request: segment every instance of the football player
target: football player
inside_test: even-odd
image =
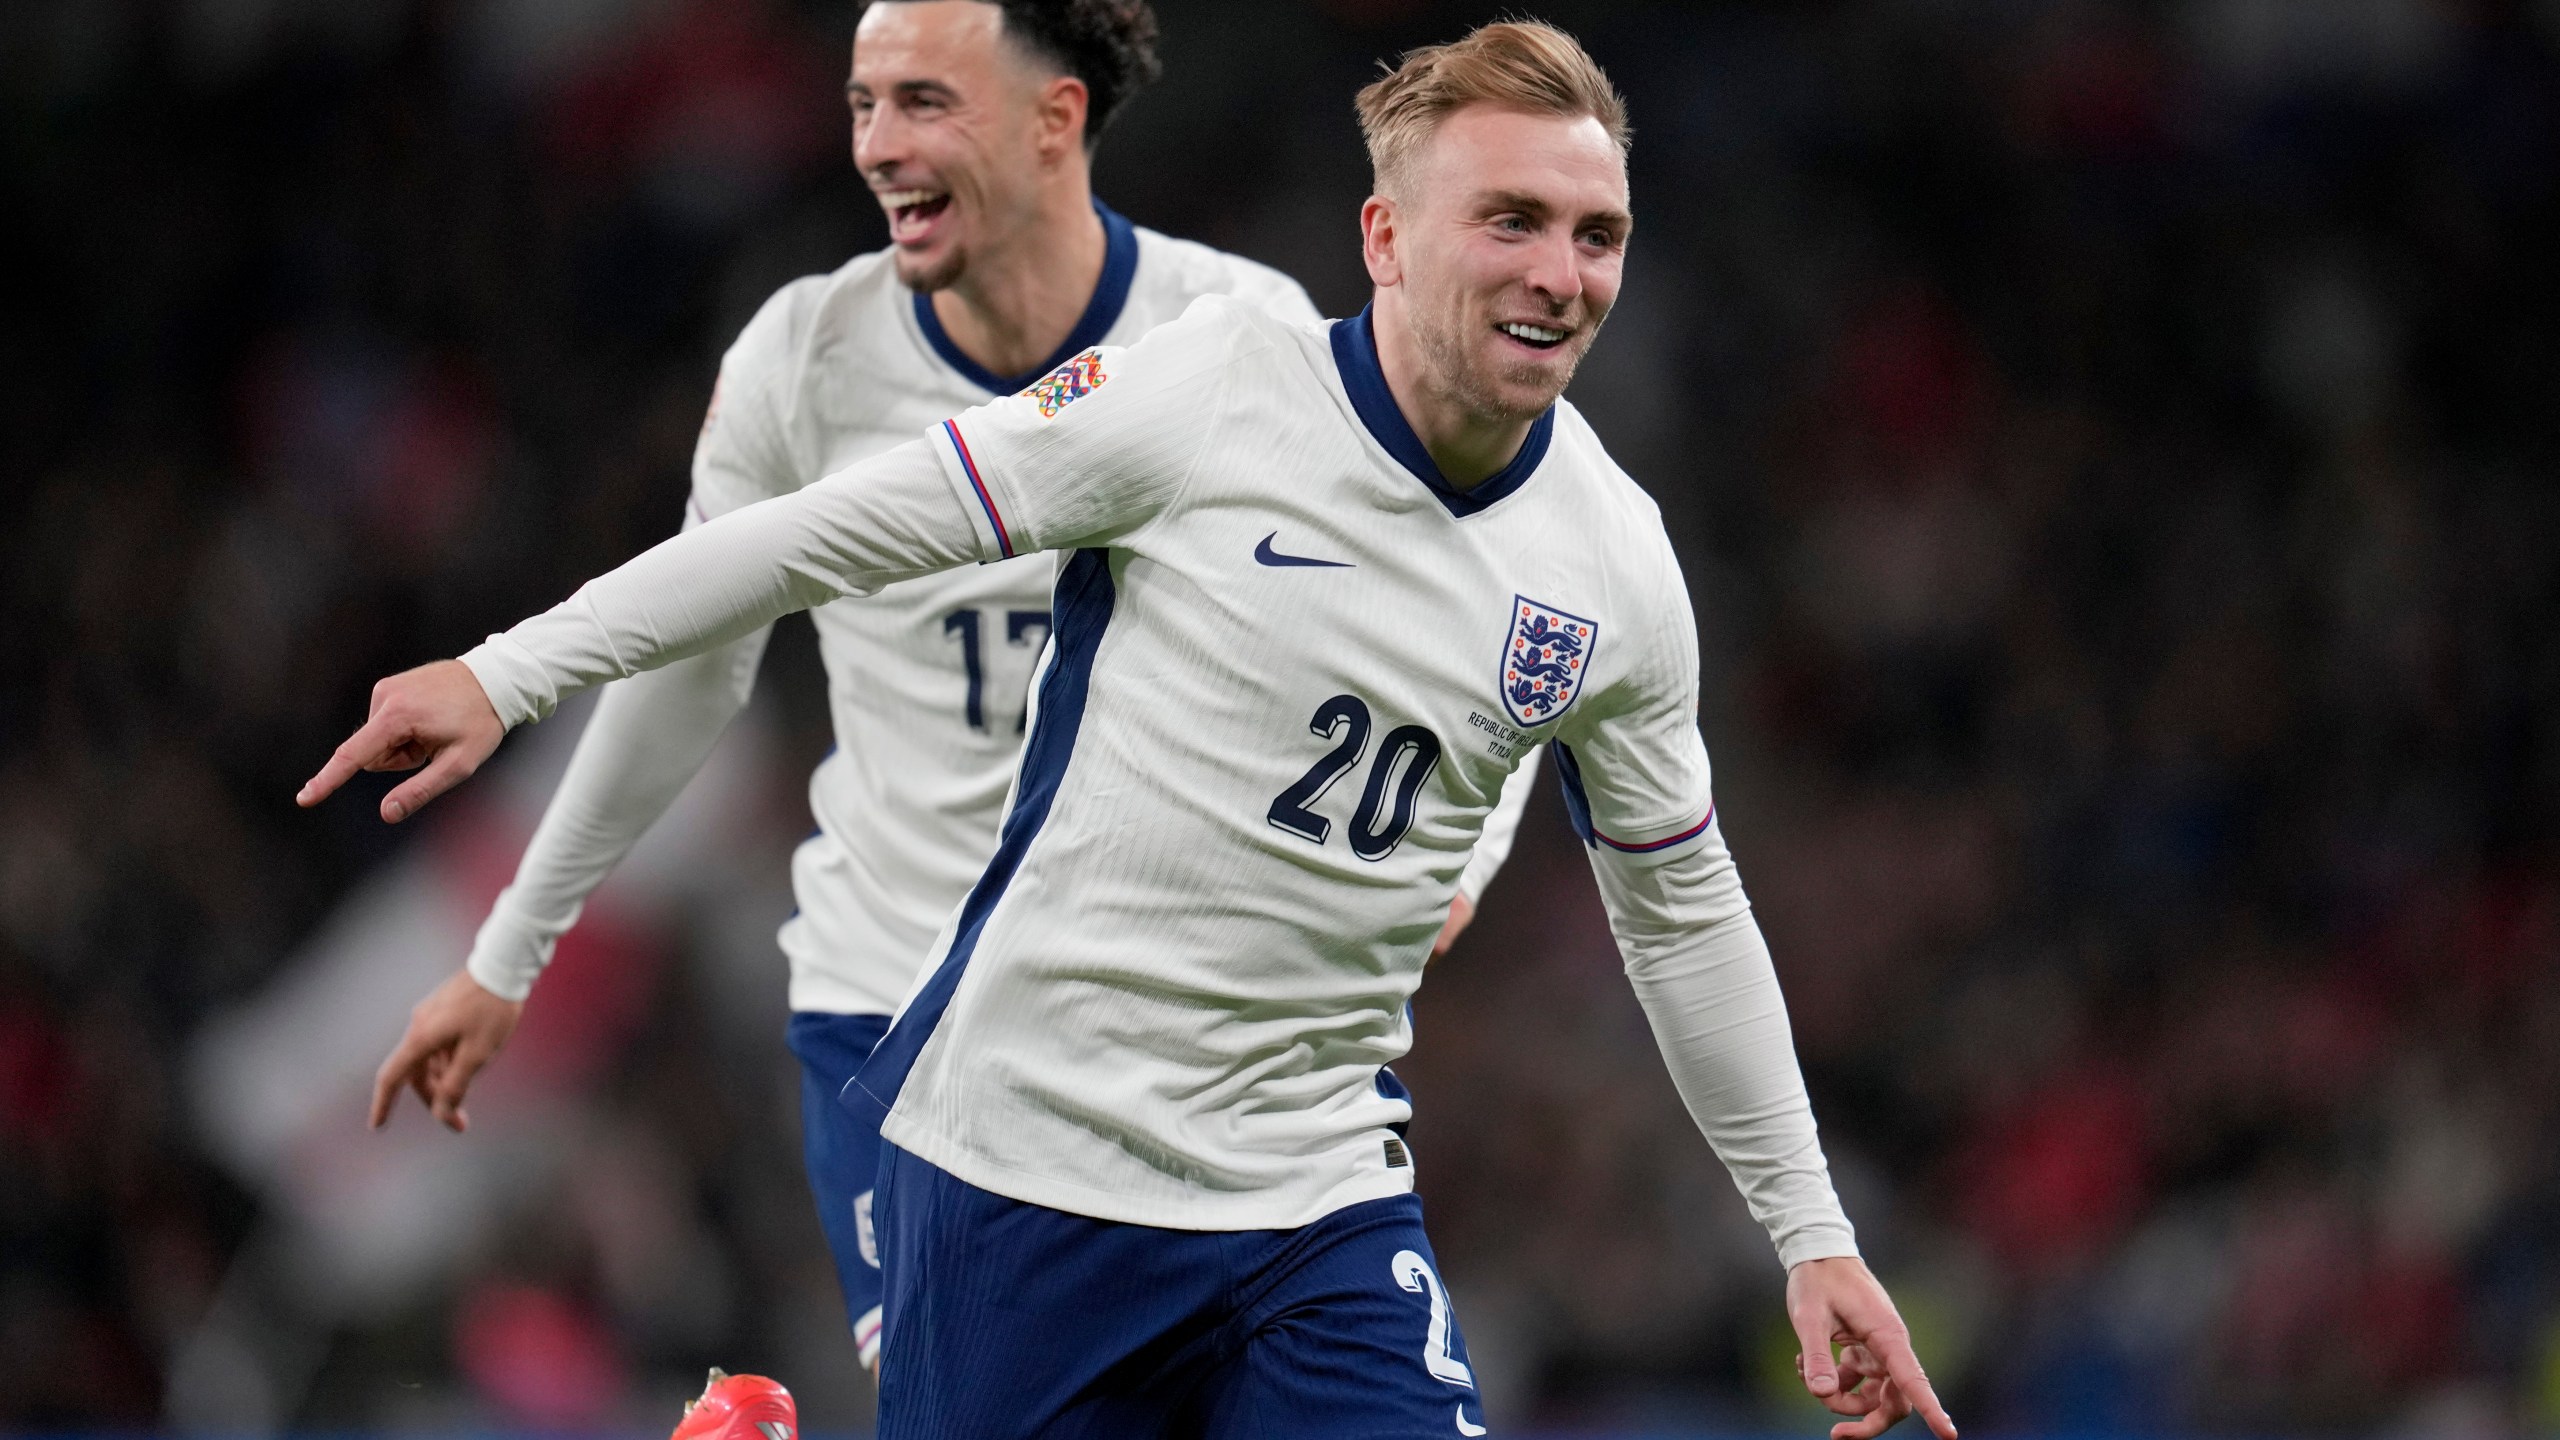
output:
[[[909,440],[932,422],[1021,389],[1091,345],[1128,343],[1212,294],[1294,323],[1319,318],[1298,284],[1264,265],[1135,226],[1093,198],[1089,165],[1113,113],[1156,72],[1154,16],[1141,0],[886,0],[859,18],[848,85],[855,165],[887,215],[891,245],[777,291],[728,350],[694,459],[687,528],[780,495]],[[879,1144],[875,1120],[833,1103],[923,966],[936,934],[988,861],[1025,729],[1027,681],[1050,636],[1053,560],[1030,557],[920,579],[815,608],[837,743],[809,783],[816,830],[793,857],[796,912],[779,933],[790,969],[789,1045],[803,1065],[804,1159],[864,1364],[878,1360],[880,1280],[870,1215]],[[545,964],[591,892],[676,797],[747,702],[769,629],[761,625],[681,662],[607,687],[511,884],[497,900],[461,970],[423,1001],[376,1079],[371,1120],[381,1125],[404,1085],[458,1131],[473,1077],[504,1043]],[[1523,783],[1451,907],[1452,939],[1502,855],[1528,786]]]
[[[1890,1300],[1863,1263],[1828,1176],[1771,962],[1724,844],[1696,714],[1699,657],[1688,593],[1656,510],[1561,393],[1617,296],[1630,232],[1624,103],[1580,46],[1550,26],[1506,22],[1413,54],[1359,97],[1376,183],[1361,215],[1373,303],[1355,319],[1308,326],[1215,296],[1130,347],[1099,346],[1025,391],[933,425],[922,438],[668,542],[465,655],[387,679],[368,718],[304,789],[311,804],[363,767],[425,766],[384,800],[387,816],[413,813],[567,693],[724,643],[784,613],[924,574],[1041,551],[1066,551],[1031,733],[996,851],[845,1099],[887,1109],[876,1213],[888,1271],[880,1433],[887,1438],[1177,1434],[1439,1436],[1486,1433],[1460,1329],[1434,1267],[1399,1126],[1411,1108],[1379,1080],[1410,1040],[1406,1005],[1484,821],[1530,747],[1551,745],[1632,981],[1678,1088],[1778,1252],[1806,1388],[1843,1416],[1835,1437],[1872,1437],[1914,1410],[1955,1440]]]

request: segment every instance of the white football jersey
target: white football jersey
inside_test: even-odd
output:
[[[1709,844],[1710,776],[1693,715],[1696,658],[1685,589],[1653,504],[1611,461],[1570,404],[1549,411],[1507,470],[1462,493],[1447,486],[1385,389],[1365,317],[1328,328],[1278,324],[1209,302],[1141,351],[1094,351],[1028,391],[940,425],[936,453],[973,503],[986,559],[1060,548],[1059,627],[1015,806],[991,868],[956,915],[935,971],[861,1077],[893,1109],[883,1135],[973,1185],[1136,1224],[1227,1229],[1300,1225],[1342,1205],[1411,1188],[1410,1155],[1390,1131],[1410,1110],[1372,1080],[1410,1045],[1406,1006],[1449,895],[1511,771],[1542,741],[1569,744],[1600,831],[1632,853]]]
[[[813,774],[808,793],[816,830],[793,859],[794,914],[779,935],[790,964],[793,1010],[880,1014],[895,1008],[939,929],[990,855],[1024,732],[1027,685],[1049,637],[1054,561],[1038,558],[940,574],[813,610],[838,743]],[[1057,355],[1026,376],[994,376],[947,339],[927,298],[902,286],[885,251],[778,291],[729,351],[695,462],[691,504],[704,519],[783,493],[911,439],[936,421],[1022,388],[1071,355],[1099,343],[1126,344],[1181,313],[1201,294],[1225,294],[1292,321],[1318,318],[1303,289],[1276,269],[1141,228],[1099,205],[1109,241],[1105,267],[1088,309]]]
[[[1051,627],[1052,560],[1037,558],[920,579],[881,594],[815,610],[837,744],[812,777],[809,796],[817,827],[793,857],[795,910],[778,937],[790,963],[790,1002],[796,1011],[887,1013],[907,990],[941,926],[991,854],[1024,727],[1027,683]],[[947,339],[928,300],[903,287],[885,251],[785,286],[765,303],[728,352],[694,458],[688,526],[782,494],[912,438],[931,422],[1018,389],[1096,342],[1125,343],[1179,314],[1199,295],[1224,293],[1291,322],[1318,318],[1296,282],[1249,260],[1142,229],[1100,205],[1107,259],[1086,311],[1056,356],[1026,376],[989,374]],[[654,677],[648,692],[609,696],[466,964],[483,986],[512,999],[525,996],[588,896],[702,762],[719,730],[745,701],[763,642],[759,634],[683,677]],[[1478,891],[1509,847],[1505,828],[1468,881]],[[1515,827],[1525,786],[1503,818]]]
[[[1393,1128],[1411,1113],[1380,1076],[1410,1043],[1408,1012],[1435,930],[1505,783],[1537,745],[1552,743],[1632,980],[1683,1095],[1788,1263],[1856,1248],[1829,1183],[1768,956],[1723,846],[1696,714],[1698,652],[1687,592],[1656,510],[1567,403],[1541,417],[1506,470],[1461,493],[1445,483],[1387,389],[1367,319],[1292,326],[1213,296],[1133,347],[1088,350],[1023,392],[933,426],[925,440],[671,540],[464,657],[508,724],[545,715],[565,691],[698,652],[787,611],[959,565],[1067,550],[1030,735],[995,854],[936,942],[936,957],[852,1088],[888,1105],[884,1137],[974,1186],[1100,1219],[1209,1231],[1291,1227],[1412,1186],[1412,1158]]]

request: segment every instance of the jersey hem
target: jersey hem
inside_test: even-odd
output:
[[[915,973],[926,967],[924,957],[917,958],[913,971],[900,978],[895,988],[870,987],[848,977],[842,961],[815,944],[795,941],[795,930],[801,925],[802,915],[796,914],[777,929],[777,945],[785,957],[789,973],[787,993],[789,1006],[793,1011],[841,1014],[895,1014],[912,985]]]
[[[1150,1201],[1104,1191],[1015,1169],[982,1156],[915,1121],[893,1114],[882,1124],[881,1137],[969,1185],[1022,1202],[1103,1221],[1177,1230],[1214,1233],[1299,1228],[1351,1205],[1413,1192],[1411,1170],[1356,1173],[1310,1199],[1285,1202],[1252,1196],[1228,1197],[1197,1190],[1178,1200]]]

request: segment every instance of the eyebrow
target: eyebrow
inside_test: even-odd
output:
[[[1552,217],[1555,208],[1538,197],[1521,192],[1497,190],[1483,193],[1478,200],[1482,207],[1495,210],[1519,211],[1542,219]],[[1623,210],[1608,209],[1585,213],[1577,219],[1577,226],[1600,225],[1623,231],[1632,228],[1632,216]]]
[[[935,80],[909,80],[895,83],[890,88],[892,94],[902,97],[936,96],[956,99],[959,93],[948,84]],[[855,78],[848,78],[845,88],[847,96],[869,96],[872,92],[868,85]]]

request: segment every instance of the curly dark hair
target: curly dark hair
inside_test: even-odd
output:
[[[1081,81],[1090,95],[1083,136],[1088,150],[1131,95],[1160,76],[1161,65],[1156,53],[1157,21],[1148,0],[982,0],[996,5],[1002,15],[1002,30],[1040,60]],[[896,3],[892,0],[866,0],[864,10],[872,3]]]

